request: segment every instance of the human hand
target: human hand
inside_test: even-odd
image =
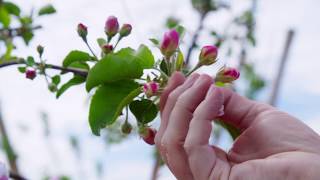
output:
[[[249,100],[235,93],[228,89],[215,87],[212,83],[213,79],[206,75],[193,74],[187,79],[180,73],[175,73],[171,78],[161,97],[160,105],[161,115],[161,124],[155,140],[158,148],[162,157],[176,178],[180,180],[257,180],[297,179],[312,180],[320,179],[320,137],[307,126],[295,118],[268,105]],[[221,107],[224,107],[224,114],[220,118],[239,129],[242,133],[235,141],[232,147],[228,153],[216,147],[208,144],[212,128],[212,120],[216,118],[220,115]]]

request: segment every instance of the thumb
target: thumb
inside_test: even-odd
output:
[[[227,88],[221,88],[222,93],[224,98],[224,115],[220,117],[223,121],[228,123],[232,125],[238,129],[242,132],[253,124],[257,119],[256,117],[261,113],[265,111],[271,110],[275,110],[272,106],[254,101],[248,99]]]

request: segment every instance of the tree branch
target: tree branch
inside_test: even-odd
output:
[[[11,37],[18,36],[22,35],[23,33],[26,29],[26,27],[18,27],[16,28],[6,28],[0,29],[0,35],[3,35]],[[42,28],[42,26],[38,25],[37,26],[31,27],[27,29],[33,30],[37,30]]]
[[[199,35],[203,28],[204,22],[205,16],[206,18],[207,13],[202,13],[200,17],[199,24],[192,38],[191,44],[187,52],[186,61],[186,66],[188,66],[190,61],[191,56],[193,51],[196,46],[196,45]]]
[[[45,64],[45,68],[53,69],[62,71],[63,72],[70,72],[80,76],[85,77],[87,76],[88,72],[84,70],[75,68],[68,68],[55,65],[49,64]],[[21,64],[25,64],[25,62],[20,60],[16,60],[14,61],[10,61],[2,63],[0,63],[0,68],[6,67],[8,66]],[[40,63],[36,63],[36,65],[40,66]]]

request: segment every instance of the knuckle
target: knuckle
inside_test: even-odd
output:
[[[181,147],[183,144],[183,142],[182,142],[178,139],[177,138],[165,135],[164,135],[161,141],[162,145],[166,147],[168,149]]]
[[[196,148],[196,146],[190,143],[189,143],[186,141],[183,146],[184,149],[186,153],[190,155]]]
[[[168,101],[173,102],[175,102],[177,99],[177,95],[176,91],[171,92],[168,96]]]

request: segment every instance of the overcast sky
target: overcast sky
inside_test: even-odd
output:
[[[15,67],[0,70],[0,98],[4,117],[15,147],[20,155],[19,164],[24,175],[32,179],[39,179],[44,173],[57,174],[63,173],[73,175],[78,179],[87,179],[79,172],[83,171],[88,179],[96,179],[92,162],[99,159],[105,163],[105,179],[117,180],[138,179],[144,180],[150,178],[152,148],[146,145],[135,136],[128,141],[116,146],[105,148],[101,138],[92,136],[87,121],[88,107],[86,101],[87,95],[83,86],[70,89],[57,101],[52,93],[47,91],[44,79],[40,77],[33,81],[26,80],[22,75],[18,73]],[[296,34],[279,99],[279,108],[296,116],[320,133],[320,82],[317,74],[320,67],[319,55],[320,29],[319,12],[320,0],[265,0],[258,3],[257,25],[258,45],[251,57],[252,60],[257,61],[259,72],[266,76],[267,81],[272,81],[282,50],[288,28],[295,28]],[[122,44],[137,47],[141,42],[149,44],[148,37],[158,37],[164,32],[163,25],[166,17],[173,15],[181,19],[184,26],[188,29],[188,33],[192,33],[197,24],[197,15],[193,10],[188,0],[120,0],[116,1],[106,0],[57,0],[53,1],[35,0],[24,1],[20,0],[13,0],[27,11],[33,7],[40,7],[49,2],[54,4],[58,11],[56,15],[44,17],[36,21],[45,28],[38,31],[29,48],[24,47],[21,42],[17,42],[20,49],[14,52],[20,56],[35,55],[35,47],[39,44],[44,45],[46,49],[45,56],[51,64],[61,64],[63,58],[71,50],[75,49],[86,50],[85,46],[78,37],[75,30],[76,25],[81,21],[89,26],[89,40],[93,42],[94,48],[98,50],[95,41],[96,37],[104,36],[103,29],[105,18],[110,15],[116,15],[122,23],[129,22],[133,24],[133,35]],[[83,149],[85,156],[81,160],[85,166],[78,167],[78,160],[72,153],[71,148],[66,138],[69,134],[79,136],[85,143]],[[50,122],[54,135],[51,141],[53,147],[48,150],[46,142],[43,137],[43,128],[40,117],[41,110],[49,113]],[[218,14],[210,14],[206,23],[206,29],[221,26],[228,12],[222,12]],[[245,1],[237,1],[232,13],[235,13],[245,7]],[[161,179],[175,179],[165,168],[161,173]],[[202,44],[210,42],[208,37],[204,34],[201,39]],[[25,132],[20,131],[21,126],[27,126],[29,130]],[[58,155],[51,159],[52,152]],[[0,159],[5,159],[2,153]]]

